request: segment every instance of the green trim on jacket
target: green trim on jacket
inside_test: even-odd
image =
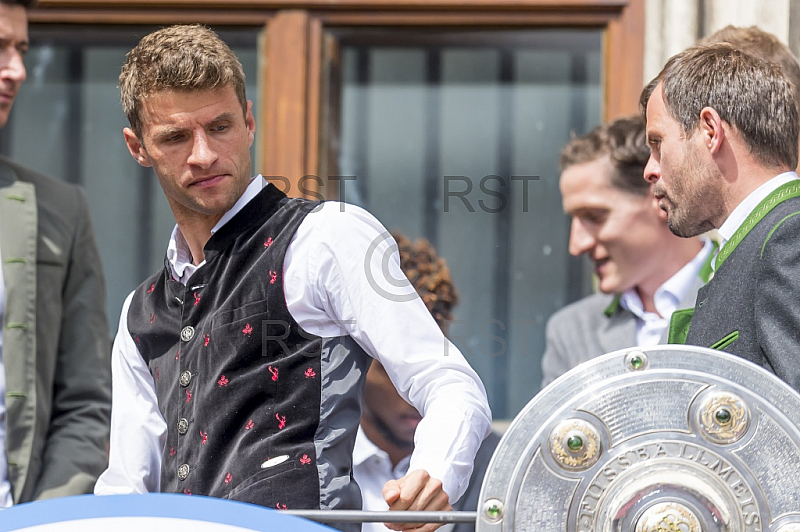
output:
[[[720,267],[753,228],[773,209],[782,202],[794,197],[800,196],[800,180],[793,180],[779,187],[762,200],[718,252],[716,263],[716,270]],[[694,309],[687,309],[677,316],[678,312],[674,313],[670,322],[668,338],[669,343],[684,344],[688,334]],[[735,331],[737,337],[729,338],[733,333],[716,344],[712,348],[721,349],[733,342],[738,336],[738,331]],[[784,218],[776,227],[786,219]]]
[[[782,202],[791,198],[800,196],[800,180],[793,180],[776,189],[760,202],[756,208],[752,211],[741,225],[734,233],[721,249],[717,258],[716,269],[719,269],[724,262],[732,253],[750,231],[757,224],[774,208]]]

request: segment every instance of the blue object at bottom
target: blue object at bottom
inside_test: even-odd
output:
[[[275,510],[239,502],[207,497],[156,493],[158,494],[100,496],[86,495],[47,500],[22,504],[0,511],[0,532],[9,532],[31,527],[85,519],[139,517],[174,518],[198,522],[223,524],[256,531],[329,532],[331,528]]]

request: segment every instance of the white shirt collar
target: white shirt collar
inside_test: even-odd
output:
[[[358,466],[366,462],[370,459],[377,456],[378,457],[384,459],[388,462],[389,458],[388,454],[377,446],[368,438],[360,425],[359,425],[353,452],[353,465]]]
[[[721,238],[720,247],[724,246],[751,213],[758,205],[762,201],[771,193],[778,188],[794,179],[798,179],[798,175],[794,171],[790,171],[778,175],[769,180],[761,185],[748,195],[731,213],[718,230]]]
[[[174,277],[178,280],[185,283],[191,276],[204,262],[196,266],[192,262],[192,256],[188,244],[176,224],[172,232],[167,249],[166,256]],[[224,214],[211,230],[212,236],[229,221],[267,185],[266,181],[259,173],[250,183],[242,195],[228,212]]]
[[[713,243],[709,239],[701,237],[704,242],[702,249],[697,255],[657,289],[654,295],[654,304],[659,315],[665,318],[669,317],[678,307],[680,303],[689,292],[713,248]],[[641,300],[636,290],[632,288],[624,292],[621,297],[620,304],[640,319],[645,319],[646,313]]]

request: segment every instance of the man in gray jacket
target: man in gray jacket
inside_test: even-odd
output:
[[[41,175],[0,157],[0,316],[3,325],[0,334],[0,447],[6,451],[0,454],[0,507],[33,500],[91,492],[96,479],[106,465],[110,410],[110,343],[105,311],[105,295],[101,267],[84,197],[76,187]],[[0,0],[0,127],[5,126],[15,97],[26,75],[22,57],[28,47],[27,12],[32,0]]]
[[[709,241],[677,238],[667,226],[665,213],[659,209],[648,184],[641,179],[649,156],[643,118],[632,117],[619,119],[597,127],[587,135],[573,139],[562,151],[560,186],[564,210],[572,218],[569,245],[571,255],[586,255],[593,263],[600,293],[589,296],[562,309],[549,319],[546,334],[546,350],[542,360],[544,386],[579,364],[605,353],[632,346],[666,343],[666,330],[673,310],[694,306],[696,291],[708,280],[713,244]]]
[[[692,47],[672,57],[658,76],[644,89],[640,103],[647,120],[647,139],[653,151],[644,172],[673,233],[687,238],[716,227],[723,244],[715,261],[715,276],[698,294],[694,311],[681,311],[672,318],[670,339],[684,339],[687,344],[722,349],[769,369],[794,388],[800,390],[800,313],[797,306],[800,289],[800,252],[796,243],[800,225],[800,182],[796,173],[800,119],[792,85],[778,67],[724,43]]]

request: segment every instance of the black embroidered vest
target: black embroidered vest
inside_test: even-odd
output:
[[[162,460],[161,490],[233,499],[274,508],[320,508],[320,489],[314,441],[320,418],[321,375],[319,338],[303,331],[288,312],[283,289],[283,264],[286,250],[296,230],[315,203],[289,198],[269,184],[210,239],[205,247],[206,263],[195,272],[186,285],[172,279],[168,265],[135,291],[128,315],[128,328],[153,377],[160,411],[167,423],[168,433]]]

